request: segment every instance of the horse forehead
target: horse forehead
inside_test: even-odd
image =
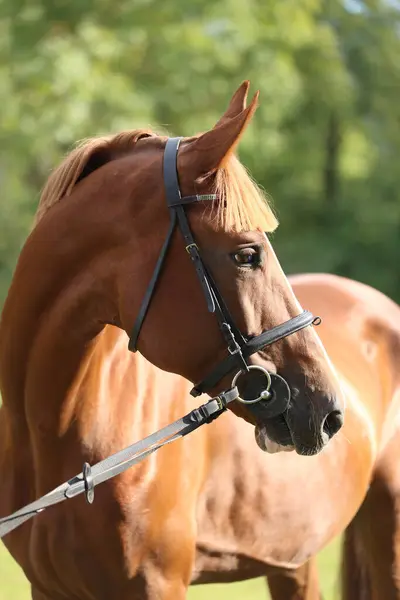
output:
[[[263,232],[257,230],[251,231],[246,231],[226,230],[218,226],[215,222],[213,212],[210,210],[208,215],[203,209],[199,207],[188,215],[190,223],[196,237],[204,244],[209,243],[209,244],[230,249],[237,247],[238,248],[247,244],[252,245],[256,244],[266,246],[267,242]]]

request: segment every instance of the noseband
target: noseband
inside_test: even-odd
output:
[[[138,338],[168,252],[174,231],[178,227],[184,239],[185,248],[194,266],[204,294],[208,310],[216,315],[219,328],[227,346],[227,356],[200,382],[195,385],[190,393],[195,397],[209,391],[228,374],[238,369],[232,383],[233,388],[241,378],[242,382],[257,370],[265,376],[265,383],[257,397],[249,400],[239,397],[238,400],[251,406],[259,402],[263,402],[263,416],[274,416],[283,412],[287,409],[290,399],[290,388],[284,379],[276,374],[270,373],[262,367],[248,364],[247,359],[264,348],[316,322],[315,317],[307,310],[299,315],[257,336],[247,338],[237,327],[211,274],[203,260],[191,230],[185,211],[187,206],[200,202],[217,200],[217,194],[181,196],[177,168],[177,156],[181,138],[169,138],[166,143],[163,166],[164,184],[167,203],[170,214],[170,225],[150,282],[145,294],[130,337],[129,348],[134,353],[137,349]]]

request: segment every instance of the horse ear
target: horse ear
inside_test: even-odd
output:
[[[250,81],[245,80],[237,90],[233,96],[230,102],[228,109],[216,124],[215,127],[217,127],[223,123],[227,120],[235,117],[246,109],[247,99],[249,89],[250,85]]]
[[[242,135],[256,110],[259,92],[256,93],[248,107],[246,107],[246,100],[249,87],[247,80],[241,85],[232,98],[227,110],[214,127],[198,137],[187,140],[182,146],[178,156],[178,168],[181,173],[190,173],[193,180],[210,173],[221,167],[228,158],[236,149]]]

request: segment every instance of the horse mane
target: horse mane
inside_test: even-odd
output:
[[[62,198],[70,196],[75,185],[91,173],[105,164],[130,152],[139,140],[146,137],[156,137],[150,130],[138,129],[125,131],[117,134],[99,137],[88,138],[81,141],[75,147],[64,159],[61,163],[51,174],[42,190],[34,220],[34,226],[38,223],[51,207],[58,203]]]
[[[213,220],[218,227],[226,231],[240,231],[261,230],[267,232],[274,231],[279,223],[265,195],[252,179],[245,168],[234,154],[230,154],[220,167],[212,174],[214,191],[218,196],[218,200],[212,204]],[[81,140],[53,172],[48,179],[42,191],[34,220],[34,226],[40,221],[50,208],[72,193],[75,185],[91,173],[105,164],[129,153],[140,139],[148,137],[158,137],[153,131],[142,129],[124,131],[117,134]]]

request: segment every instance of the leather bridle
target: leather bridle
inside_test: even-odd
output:
[[[308,311],[304,311],[299,315],[271,329],[251,338],[244,336],[236,325],[222,296],[211,274],[201,256],[200,250],[193,236],[186,214],[186,208],[196,203],[217,200],[217,194],[181,196],[177,168],[178,149],[182,138],[168,138],[165,148],[163,166],[164,185],[167,204],[170,214],[170,225],[152,276],[139,310],[129,341],[129,350],[136,352],[140,332],[158,282],[176,226],[183,236],[186,250],[194,266],[205,297],[208,310],[216,315],[219,328],[227,346],[228,355],[203,380],[195,385],[191,391],[191,395],[198,396],[213,389],[225,376],[238,369],[231,386],[236,386],[239,379],[255,370],[260,371],[265,377],[265,384],[256,398],[251,399],[237,398],[242,402],[251,405],[261,402],[265,403],[263,414],[266,408],[269,416],[274,416],[283,412],[287,409],[290,399],[290,389],[284,379],[276,374],[270,373],[262,367],[248,364],[247,359],[267,346],[317,322],[314,316]]]

